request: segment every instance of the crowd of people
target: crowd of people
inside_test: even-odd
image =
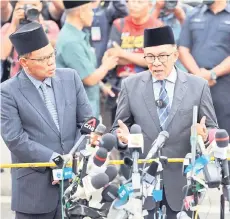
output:
[[[100,119],[107,125],[102,105],[106,105],[111,119],[110,123],[112,133],[117,136],[117,147],[122,158],[126,153],[129,131],[133,124],[141,125],[145,146],[145,151],[142,157],[146,155],[160,131],[167,130],[170,135],[168,142],[162,150],[162,154],[170,158],[183,157],[191,150],[189,142],[191,131],[193,106],[198,105],[198,132],[203,138],[204,142],[208,141],[208,131],[220,127],[230,133],[230,100],[229,96],[230,86],[230,5],[227,0],[206,0],[197,5],[190,5],[177,1],[150,0],[84,1],[60,1],[20,0],[16,1],[1,1],[1,36],[2,40],[1,55],[1,130],[3,139],[11,151],[13,163],[28,162],[49,162],[58,155],[66,155],[80,136],[79,124],[92,115]],[[21,168],[12,170],[12,208],[16,213],[16,219],[47,218],[60,219],[60,201],[58,184],[50,182],[51,168]],[[164,171],[164,183],[163,202],[167,207],[167,214],[173,219],[180,210],[183,195],[181,191],[185,183],[180,164],[171,164]],[[128,175],[123,165],[121,175]],[[171,182],[174,176],[178,181]]]

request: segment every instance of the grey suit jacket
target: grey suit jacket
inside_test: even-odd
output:
[[[162,150],[162,155],[171,158],[184,158],[187,153],[191,152],[190,137],[193,113],[193,106],[197,104],[199,116],[198,121],[204,116],[206,116],[206,123],[207,127],[217,127],[217,123],[209,88],[207,82],[203,79],[177,70],[178,74],[177,80],[175,85],[173,102],[167,122],[166,126],[170,136],[166,144]],[[115,121],[112,129],[113,133],[118,127],[117,121],[120,119],[130,128],[132,124],[137,124],[141,126],[144,139],[144,154],[141,155],[141,158],[145,158],[153,142],[157,137],[161,130],[156,106],[154,97],[152,77],[150,71],[146,71],[129,77],[123,81],[119,98],[118,103]],[[182,163],[170,163],[164,170],[163,176],[164,182],[164,186],[167,200],[173,211],[181,211],[182,199],[183,199],[182,188],[186,183],[185,179],[182,175]]]
[[[52,79],[52,84],[54,91],[59,121],[60,133],[58,130],[38,91],[23,71],[19,72],[16,76],[8,80],[1,84],[1,133],[3,138],[11,153],[12,163],[45,162],[49,162],[53,151],[62,154],[67,154],[73,146],[76,140],[81,136],[76,124],[83,122],[87,117],[92,116],[92,111],[90,106],[83,86],[81,80],[76,71],[69,69],[57,69],[56,74]],[[52,186],[51,181],[51,176],[52,170],[49,168],[20,168],[16,169],[12,169],[12,210],[25,213],[38,214],[52,212],[57,206],[60,191],[58,186]]]

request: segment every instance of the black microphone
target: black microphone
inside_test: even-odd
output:
[[[147,171],[144,175],[143,180],[149,184],[153,184],[154,183],[157,172],[158,166],[159,165],[158,162],[153,161],[149,167]]]
[[[91,142],[89,143],[91,143],[91,147],[96,147],[96,143],[99,139],[105,132],[106,130],[106,126],[102,124],[99,124],[93,133],[92,131],[91,134],[91,139],[90,137]]]
[[[109,202],[113,202],[117,197],[118,199],[118,187],[116,185],[112,185],[112,184],[104,188],[101,195],[102,195],[102,198],[101,203]]]
[[[113,165],[108,165],[106,171],[105,169],[105,173],[108,175],[109,179],[109,182],[111,182],[115,179],[118,174],[118,172],[117,168]]]
[[[114,148],[112,147],[116,147],[117,143],[117,139],[116,138],[113,134],[109,133],[107,133],[102,136],[102,137],[99,141],[99,147],[103,147],[103,148],[107,149],[108,153],[109,152]]]
[[[82,134],[80,138],[74,146],[70,151],[69,154],[72,155],[76,152],[79,147],[86,137],[86,135],[90,134],[90,133],[95,131],[96,128],[99,123],[99,120],[94,117],[91,117],[85,121],[80,130],[81,134]]]
[[[105,162],[106,161],[108,152],[107,151],[105,148],[99,148],[93,158],[93,161],[96,166],[101,167]]]
[[[155,105],[159,108],[165,108],[167,105],[165,101],[161,99],[159,99],[155,101]]]

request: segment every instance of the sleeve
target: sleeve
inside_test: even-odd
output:
[[[62,54],[63,59],[65,63],[68,67],[73,69],[76,70],[81,79],[82,80],[87,77],[96,70],[95,69],[94,63],[90,62],[90,61],[85,52],[83,47],[80,45],[73,42],[69,42],[71,43],[66,44]]]
[[[75,85],[77,89],[78,87],[77,94],[77,123],[81,125],[86,119],[92,116],[93,116],[93,112],[90,104],[86,93],[82,82],[77,72],[75,71],[74,70],[74,75]]]
[[[28,134],[24,131],[21,119],[17,108],[17,104],[10,93],[9,87],[1,88],[1,134],[4,141],[8,147],[11,152],[22,162],[26,163],[43,162],[49,162],[52,155],[54,151],[45,146],[30,139],[29,138]]]
[[[133,124],[134,123],[134,119],[130,109],[129,99],[125,82],[127,80],[123,80],[121,86],[121,91],[119,95],[118,100],[116,114],[115,118],[111,131],[114,135],[116,133],[116,129],[119,127],[118,124],[118,120],[122,120],[127,126],[130,130],[130,128]]]
[[[192,48],[192,38],[190,28],[190,17],[187,17],[183,25],[182,26],[182,27],[179,39],[178,46],[182,46],[190,49]]]
[[[119,45],[121,45],[121,30],[118,29],[121,29],[117,27],[120,26],[121,26],[121,19],[118,19],[114,21],[111,29],[109,38],[107,46],[107,50],[108,49],[113,47],[112,43],[115,42]]]
[[[210,89],[207,81],[205,81],[201,98],[199,110],[199,117],[198,115],[199,122],[203,116],[206,116],[206,127],[209,128],[218,128],[217,120],[213,104]]]

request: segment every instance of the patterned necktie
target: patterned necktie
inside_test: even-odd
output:
[[[162,130],[165,130],[165,126],[169,113],[170,107],[169,98],[167,94],[167,92],[165,88],[166,80],[162,80],[164,81],[159,81],[161,84],[161,88],[159,96],[159,100],[163,101],[164,102],[164,106],[162,108],[158,107],[158,114],[160,122],[160,127],[161,125]]]
[[[52,103],[48,95],[47,88],[46,84],[42,83],[42,85],[40,86],[43,93],[44,99],[45,104],[52,117],[54,122],[58,129],[59,131],[58,116],[55,105]]]

